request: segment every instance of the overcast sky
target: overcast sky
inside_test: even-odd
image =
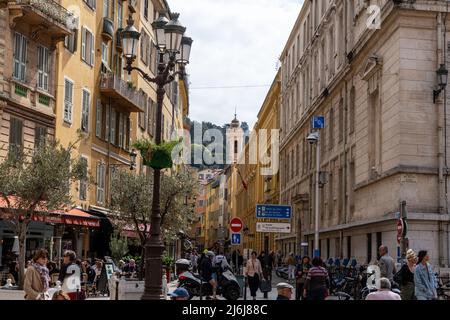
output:
[[[180,22],[187,27],[186,34],[194,39],[188,71],[190,75],[190,116],[191,120],[208,121],[221,125],[231,122],[236,107],[239,120],[248,122],[251,129],[256,120],[257,114],[276,74],[277,62],[301,8],[303,0],[168,0],[171,11],[180,13]],[[241,88],[205,88],[208,87],[237,87]],[[261,86],[251,88],[241,86]]]

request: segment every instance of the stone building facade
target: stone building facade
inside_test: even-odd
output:
[[[305,139],[311,131],[311,116],[325,115],[325,128],[320,130],[320,171],[327,173],[326,183],[320,188],[320,245],[322,258],[336,257],[355,258],[360,263],[373,262],[377,257],[377,247],[382,243],[388,246],[393,257],[397,257],[397,223],[400,201],[407,201],[409,247],[415,250],[428,249],[433,264],[444,266],[449,265],[449,218],[447,193],[448,127],[445,116],[446,89],[441,93],[436,103],[433,103],[433,91],[437,84],[436,71],[442,63],[447,65],[448,36],[446,28],[446,1],[402,1],[324,0],[320,1],[305,1],[282,55],[281,122],[280,171],[280,203],[292,204],[294,211],[293,234],[279,239],[279,248],[285,251],[289,243],[297,254],[312,254],[314,234],[315,147],[308,144]]]

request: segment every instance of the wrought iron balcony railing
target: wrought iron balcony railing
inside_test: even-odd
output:
[[[69,22],[70,22],[72,18],[72,14],[65,8],[55,1],[53,0],[0,0],[0,4],[1,3],[7,4],[12,2],[19,5],[29,6],[34,9],[39,11],[48,17],[58,22],[59,23],[67,26]]]

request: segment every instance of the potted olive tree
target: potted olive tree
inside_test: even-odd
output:
[[[174,264],[174,259],[171,257],[167,255],[165,255],[162,260],[164,268],[165,268],[167,281],[170,281],[171,272],[173,268]]]

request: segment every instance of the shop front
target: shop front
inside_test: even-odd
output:
[[[63,251],[69,249],[75,251],[80,258],[88,256],[89,240],[89,230],[99,228],[100,224],[99,219],[77,208],[65,211],[58,211],[43,214],[42,212],[32,216],[32,220],[29,225],[25,245],[25,256],[27,261],[31,260],[37,250],[43,248],[48,249],[50,260],[59,262],[61,258]],[[7,219],[12,216],[2,212],[0,216],[0,267],[1,271],[6,271],[17,258],[19,253],[18,238],[15,232],[13,223]]]

